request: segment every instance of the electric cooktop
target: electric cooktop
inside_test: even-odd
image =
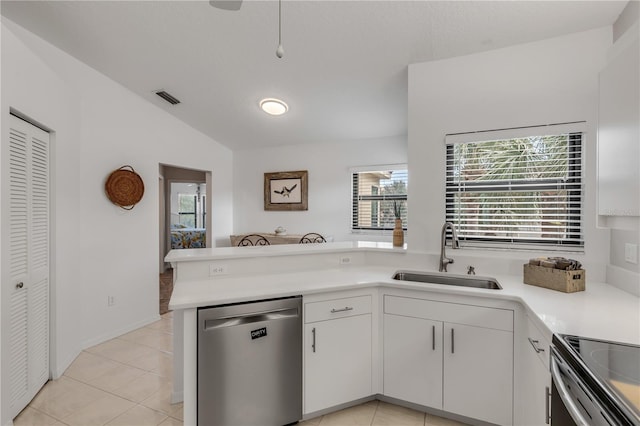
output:
[[[616,403],[617,408],[636,418],[640,422],[640,346],[593,339],[569,335],[560,335],[561,339],[572,354],[579,362],[572,362],[577,371],[593,385],[599,385],[602,389],[598,394],[610,398]]]

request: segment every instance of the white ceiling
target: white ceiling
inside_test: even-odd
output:
[[[212,8],[207,1],[3,1],[1,5],[2,15],[40,36],[233,150],[269,146],[343,141],[403,135],[407,134],[407,64],[458,56],[562,35],[613,24],[627,1],[327,1],[282,1],[282,35],[285,52],[283,60],[275,57],[278,40],[278,2],[273,0],[244,0],[239,12]],[[291,109],[285,116],[271,117],[259,110],[258,101],[265,97],[277,97],[286,101]],[[158,89],[164,89],[183,102],[172,107],[153,93]]]

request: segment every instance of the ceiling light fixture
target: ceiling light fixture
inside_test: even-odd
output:
[[[282,115],[288,111],[288,105],[281,100],[273,98],[267,98],[260,101],[260,107],[265,113],[276,116]]]

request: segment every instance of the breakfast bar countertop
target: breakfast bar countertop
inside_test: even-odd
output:
[[[486,274],[499,282],[503,289],[493,290],[394,280],[392,276],[400,268],[391,266],[359,265],[355,264],[329,268],[319,268],[277,273],[262,273],[220,276],[176,281],[169,308],[176,310],[270,298],[312,294],[370,287],[416,290],[432,293],[514,301],[520,303],[553,333],[573,334],[588,337],[635,344],[640,344],[640,298],[605,283],[588,281],[584,292],[566,293],[524,284],[521,276],[501,274]],[[333,243],[313,245],[316,247],[300,247],[295,254],[302,254],[367,250],[379,252],[391,252],[403,249],[393,249],[379,243]],[[166,259],[173,262],[203,260],[215,260],[235,258],[245,258],[246,248],[229,248],[200,250],[198,255],[172,252]],[[253,256],[277,256],[282,245],[262,250],[249,250]],[[434,272],[427,269],[419,268],[426,272]],[[279,254],[292,253],[286,250]]]

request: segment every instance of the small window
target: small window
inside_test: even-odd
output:
[[[193,194],[178,194],[178,200],[179,204],[178,207],[179,223],[189,228],[193,228],[197,227],[197,212],[196,208],[197,204],[197,195]]]
[[[401,168],[380,166],[366,170],[352,172],[352,230],[393,230],[395,222],[394,204],[399,210],[404,229],[407,230],[407,197],[408,175],[406,165]]]
[[[561,246],[565,249],[584,247],[582,224],[582,133],[566,133],[547,136],[533,136],[475,142],[447,144],[446,169],[446,220],[454,224],[461,242],[471,245],[508,247],[527,246]]]

